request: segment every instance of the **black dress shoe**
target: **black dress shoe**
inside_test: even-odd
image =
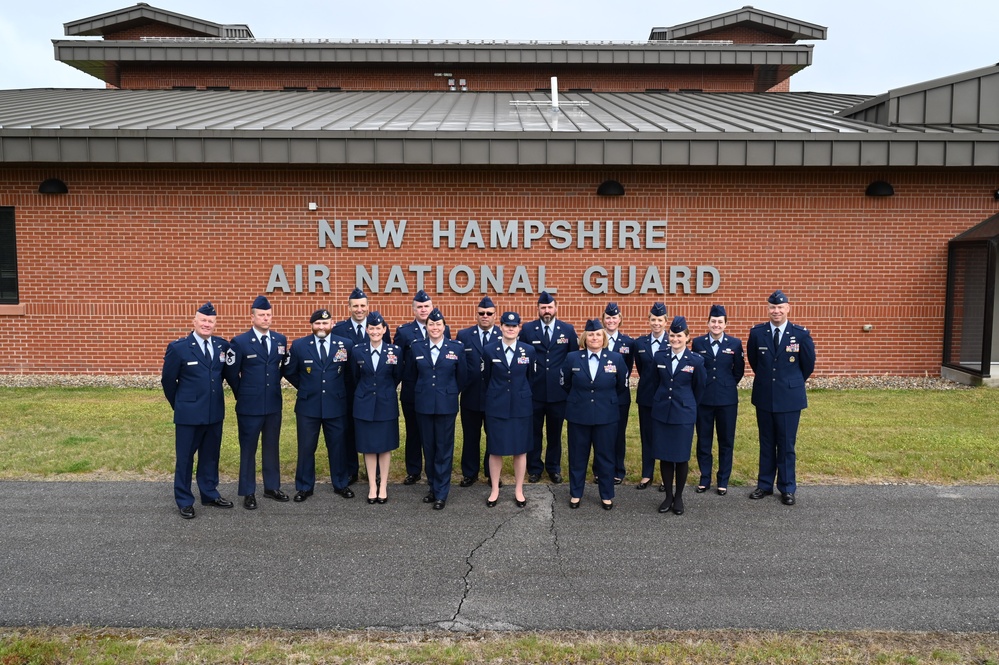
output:
[[[403,484],[408,486],[414,484],[420,480],[420,475],[418,474],[414,475],[410,474],[405,477]]]
[[[184,506],[179,508],[180,514],[183,519],[191,519],[195,518],[195,511],[193,506]]]
[[[375,500],[379,504],[383,504],[387,503],[388,499],[388,497],[380,497]]]
[[[374,505],[377,501],[377,497],[368,497],[366,502],[370,505]]]
[[[636,485],[636,489],[641,490],[648,488],[651,483],[651,480],[641,481]]]
[[[699,494],[707,492],[710,488],[710,485],[699,485],[695,487],[695,492]]]
[[[760,488],[755,488],[748,497],[753,500],[758,500],[763,498],[767,496],[773,496],[773,490],[764,490]]]
[[[487,499],[486,502],[487,507],[491,508],[496,506],[498,503],[498,498],[495,500],[491,500]]]
[[[334,488],[334,493],[337,494],[346,499],[354,498],[355,494],[349,487],[344,487],[346,488],[338,489]]]
[[[436,499],[432,491],[430,492],[429,492],[423,497],[422,501],[425,503],[433,503]]]
[[[784,505],[791,506],[795,505],[795,495],[792,493],[781,493],[781,501]]]
[[[477,478],[473,477],[462,477],[462,478],[459,484],[462,488],[468,487],[472,485],[476,482]]]
[[[581,500],[579,500],[573,501],[571,499],[569,504],[571,509],[576,509],[580,508]]]
[[[662,514],[670,513],[672,502],[672,498],[670,497],[663,501],[658,508],[658,512]]]
[[[672,512],[677,515],[682,515],[684,512],[684,506],[682,498],[678,496],[675,496],[672,505]]]
[[[249,510],[255,510],[257,507],[257,503],[255,495],[251,494],[244,497],[243,503],[245,508]]]
[[[601,504],[604,510],[612,510],[613,508],[613,502],[603,502],[602,500]]]
[[[313,495],[313,490],[307,491],[297,491],[293,498],[294,502],[303,502],[307,499]]]
[[[528,482],[534,484],[532,483],[536,483],[540,482],[541,478],[541,474],[529,474],[528,478]]]
[[[433,502],[433,510],[443,510],[446,505],[446,501],[442,499],[439,499]]]
[[[526,506],[527,503],[526,496],[524,500],[519,500],[515,499],[515,503],[518,507],[522,508]]]
[[[613,484],[615,485],[619,485],[622,484],[623,480],[622,478],[614,478]]]
[[[563,476],[558,472],[550,473],[549,476],[553,484],[561,484],[563,481]]]
[[[717,494],[720,496],[725,496],[727,493],[727,488],[721,487],[720,487],[716,489]]]
[[[280,490],[271,490],[265,489],[264,496],[280,502],[285,502],[289,501],[289,496]]]
[[[202,501],[202,505],[208,506],[209,505],[227,509],[233,507],[233,502],[227,500],[222,497],[218,497],[209,501]]]
[[[661,483],[658,489],[659,492],[666,492],[668,491],[666,486],[665,483]]]

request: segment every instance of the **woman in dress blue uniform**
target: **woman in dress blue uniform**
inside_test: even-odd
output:
[[[601,318],[602,323],[608,336],[607,350],[621,354],[627,367],[628,384],[629,390],[624,393],[624,398],[619,405],[619,416],[614,453],[614,485],[621,484],[626,474],[625,462],[626,452],[626,432],[629,418],[631,402],[630,378],[634,362],[634,356],[632,349],[635,340],[619,331],[623,316],[616,302],[612,302],[607,304]]]
[[[446,323],[440,309],[434,308],[429,315],[426,323],[427,339],[414,342],[407,353],[404,376],[414,385],[415,408],[426,464],[426,470],[430,487],[428,494],[423,499],[425,503],[433,503],[433,510],[444,510],[449,493],[453,464],[455,422],[459,407],[459,393],[465,382],[467,373],[463,345],[459,342],[445,338]]]
[[[687,478],[698,405],[707,382],[703,359],[686,348],[690,336],[685,317],[676,316],[671,323],[668,334],[669,346],[655,354],[657,386],[653,399],[652,414],[656,424],[653,436],[653,450],[655,458],[660,460],[660,468],[667,495],[659,508],[659,513],[673,512],[678,515],[684,514],[682,494]],[[675,491],[672,485],[675,476]]]
[[[657,386],[656,365],[653,356],[661,349],[667,348],[668,342],[665,331],[668,326],[666,305],[656,302],[652,307],[648,316],[650,334],[641,336],[635,340],[632,346],[632,354],[639,376],[635,399],[638,407],[642,465],[640,481],[635,489],[644,490],[649,486],[653,478],[655,463],[652,446],[653,434],[655,423],[652,417],[652,401]],[[659,491],[666,491],[665,479]]]
[[[355,439],[357,451],[363,454],[369,485],[368,504],[383,504],[387,502],[387,484],[392,450],[399,448],[399,407],[396,389],[403,375],[402,353],[400,347],[384,342],[389,328],[378,311],[367,315],[365,340],[353,348],[351,365],[355,386],[353,409]]]
[[[562,387],[568,394],[566,405],[566,420],[568,424],[568,454],[571,509],[579,507],[585,483],[585,477],[592,447],[599,491],[603,508],[609,510],[613,508],[614,488],[613,478],[615,441],[619,416],[619,406],[627,389],[627,366],[621,354],[607,350],[607,336],[599,319],[587,320],[584,333],[580,340],[580,351],[569,353],[562,370]]]
[[[533,407],[531,381],[536,371],[535,353],[531,346],[520,342],[521,320],[517,312],[504,312],[500,320],[501,340],[493,342],[484,347],[482,365],[483,382],[486,387],[484,405],[490,405],[485,414],[491,492],[486,502],[488,507],[494,507],[498,502],[503,456],[512,456],[515,479],[515,502],[520,508],[526,505],[523,487],[527,465],[527,453],[532,449]]]

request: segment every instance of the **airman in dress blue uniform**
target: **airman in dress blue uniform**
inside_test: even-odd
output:
[[[500,338],[500,328],[494,324],[496,311],[496,306],[487,295],[479,303],[477,309],[477,324],[459,331],[456,339],[463,344],[469,382],[462,391],[460,399],[460,414],[463,432],[463,440],[461,462],[462,476],[460,487],[467,487],[475,483],[479,474],[481,449],[481,434],[485,421],[485,393],[486,385],[481,370],[483,359],[483,349]],[[484,463],[486,477],[490,472],[488,466]]]
[[[427,319],[427,339],[414,342],[406,356],[405,374],[414,386],[415,401],[414,405],[424,448],[427,475],[430,489],[423,502],[433,503],[433,510],[441,510],[445,507],[449,492],[453,465],[455,422],[459,407],[459,393],[466,380],[466,365],[463,346],[460,342],[450,340],[445,337],[446,322],[440,310],[434,307]]]
[[[750,495],[750,499],[760,499],[773,494],[775,482],[785,505],[795,505],[796,480],[795,471],[796,462],[795,445],[801,410],[807,407],[805,383],[814,369],[816,357],[814,343],[808,330],[788,321],[789,299],[781,290],[777,290],[768,299],[769,322],[756,325],[751,329],[747,344],[748,360],[755,374],[752,392],[752,402],[756,409],[760,446],[759,472],[757,486]]]
[[[534,413],[533,418],[533,449],[528,455],[528,480],[532,483],[539,482],[543,471],[547,470],[552,483],[562,483],[561,467],[562,447],[561,439],[566,407],[566,394],[560,385],[562,367],[568,354],[578,349],[578,337],[572,325],[556,318],[557,308],[556,299],[546,291],[542,291],[538,299],[539,318],[524,325],[519,339],[535,350],[538,370],[532,383]],[[543,433],[546,444],[544,450],[544,463],[542,464]]]
[[[726,334],[727,314],[724,306],[716,304],[710,308],[708,323],[709,334],[693,339],[692,352],[702,355],[707,373],[707,383],[703,396],[698,405],[697,424],[697,455],[700,477],[696,492],[703,493],[710,488],[711,483],[713,431],[717,428],[718,452],[717,494],[726,495],[732,468],[735,434],[738,410],[738,385],[745,373],[745,359],[741,340]]]
[[[233,503],[222,497],[217,489],[219,478],[219,462],[224,414],[223,378],[231,376],[226,368],[231,367],[235,358],[226,339],[212,335],[217,321],[217,312],[211,302],[207,302],[197,310],[193,320],[194,330],[187,336],[170,343],[166,348],[161,378],[164,394],[174,412],[176,457],[174,487],[175,500],[183,519],[195,518],[194,498],[191,488],[192,472],[196,477],[202,504],[232,509]],[[196,472],[194,468],[195,454],[198,459]]]
[[[613,477],[614,449],[619,413],[619,406],[628,388],[627,366],[621,354],[607,350],[607,336],[599,319],[587,320],[583,337],[579,344],[580,350],[568,354],[562,369],[562,388],[567,394],[565,418],[568,423],[568,459],[571,508],[579,508],[584,488],[586,472],[592,448],[599,492],[603,509],[613,509],[614,488]]]
[[[615,301],[607,304],[601,318],[601,321],[608,336],[608,350],[621,354],[624,359],[628,369],[629,384],[635,356],[633,352],[634,339],[620,332],[620,326],[623,320],[622,312]],[[619,406],[620,411],[614,453],[614,485],[621,484],[626,474],[625,462],[626,454],[626,432],[630,413],[631,399],[630,388],[624,395],[624,400]]]
[[[531,380],[537,370],[534,349],[518,340],[521,329],[520,313],[508,311],[501,316],[501,338],[491,342],[484,348],[481,371],[486,388],[484,403],[490,406],[485,412],[491,493],[487,500],[487,507],[494,507],[498,500],[503,456],[512,456],[515,479],[515,501],[519,508],[527,505],[523,490],[527,464],[527,453],[532,449],[533,403]]]
[[[351,381],[349,367],[350,351],[353,345],[350,340],[330,334],[333,319],[327,309],[315,311],[310,320],[313,334],[297,339],[292,343],[284,375],[297,390],[296,413],[298,447],[294,502],[303,502],[313,495],[315,484],[315,457],[320,429],[324,435],[334,492],[345,498],[353,498],[354,494],[350,488],[343,443],[350,411]]]
[[[288,501],[289,497],[281,490],[279,445],[282,419],[283,399],[281,387],[282,369],[288,351],[286,337],[270,329],[272,318],[272,306],[262,294],[251,304],[251,329],[233,338],[230,343],[235,358],[230,381],[236,401],[235,411],[237,416],[240,459],[238,494],[243,497],[244,508],[251,510],[256,509],[256,455],[259,439],[261,450],[261,463],[265,496],[280,502]]]
[[[641,446],[641,479],[636,488],[642,491],[648,487],[653,477],[655,462],[652,446],[653,434],[655,425],[651,413],[654,393],[657,385],[655,355],[660,349],[668,347],[668,338],[665,332],[668,326],[666,305],[658,301],[651,307],[648,318],[651,333],[638,337],[632,346],[632,354],[639,376],[635,399],[638,409]],[[659,491],[666,491],[665,478]]]

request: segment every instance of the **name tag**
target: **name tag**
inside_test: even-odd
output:
[[[539,344],[542,342],[539,340],[534,340],[530,343],[537,345],[535,344]]]
[[[254,354],[245,356],[247,359],[250,359],[258,357],[258,355],[257,354]]]
[[[492,361],[494,363],[502,363],[502,360],[493,358]]]
[[[574,372],[578,372],[582,369],[578,367],[573,367],[570,369]]]
[[[310,359],[305,359],[302,361],[306,364],[312,364],[314,361]]]
[[[667,367],[664,365],[657,365],[657,368],[660,369],[664,369]]]
[[[424,356],[419,356],[415,357],[415,360],[420,360],[424,358]]]
[[[187,365],[195,365],[199,364],[199,361],[191,361],[187,362]]]

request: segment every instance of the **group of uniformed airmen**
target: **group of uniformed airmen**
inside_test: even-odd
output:
[[[513,456],[515,505],[526,506],[523,482],[538,483],[546,472],[552,483],[562,483],[562,425],[566,422],[570,508],[580,507],[589,461],[603,509],[612,510],[615,487],[623,482],[632,369],[638,369],[637,402],[642,455],[639,491],[651,486],[656,459],[662,476],[660,513],[684,514],[683,493],[695,430],[699,494],[712,489],[713,437],[719,438],[715,493],[726,496],[731,473],[740,383],[747,358],[755,374],[752,393],[759,428],[760,456],[758,481],[749,498],[760,499],[778,491],[784,505],[795,505],[795,441],[801,409],[806,407],[805,383],[814,368],[815,350],[809,331],[788,321],[789,299],[780,289],[768,298],[768,321],[751,328],[745,352],[741,340],[726,334],[726,308],[713,304],[707,319],[708,334],[692,338],[684,316],[668,319],[665,304],[655,302],[648,314],[649,333],[633,338],[621,333],[622,315],[616,303],[608,303],[600,317],[586,321],[580,338],[572,325],[557,318],[557,300],[546,291],[537,299],[538,318],[523,324],[517,311],[500,314],[489,296],[478,303],[476,323],[452,337],[443,315],[422,289],[413,299],[414,320],[395,328],[394,342],[383,316],[368,309],[367,295],[355,288],[348,298],[350,317],[334,325],[330,311],[321,308],[310,317],[311,333],[292,342],[272,329],[271,304],[261,295],[250,306],[251,329],[228,341],[213,335],[218,313],[210,302],[197,309],[191,334],[167,345],[161,384],[174,413],[176,456],[174,491],[181,518],[195,518],[191,478],[195,474],[202,504],[231,509],[234,504],[218,494],[218,469],[224,413],[223,380],[230,383],[236,402],[240,455],[238,493],[246,510],[257,509],[256,454],[260,443],[264,498],[302,503],[314,494],[319,432],[323,432],[334,493],[349,499],[359,474],[358,453],[364,455],[369,505],[386,503],[391,451],[399,447],[399,404],[404,419],[406,486],[427,477],[428,491],[423,500],[437,510],[445,508],[451,485],[456,419],[460,411],[462,425],[461,488],[476,484],[481,468],[490,484],[487,507],[498,505],[503,456]],[[293,498],[281,491],[279,445],[282,416],[282,377],[296,388],[297,463]]]

